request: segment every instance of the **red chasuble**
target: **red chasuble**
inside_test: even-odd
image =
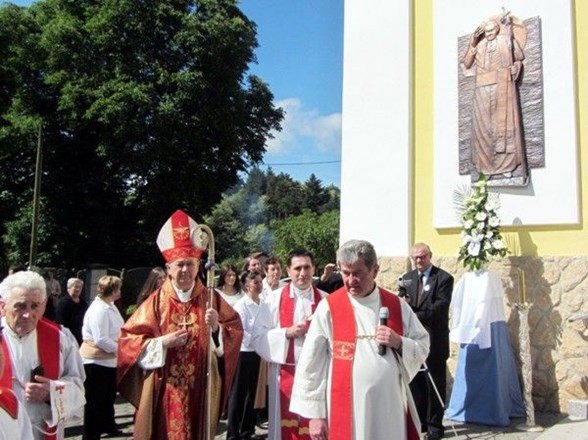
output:
[[[281,365],[280,370],[280,399],[281,421],[281,436],[282,440],[293,440],[310,439],[308,424],[309,420],[302,417],[289,411],[291,397],[295,371],[294,340],[289,340],[286,364]],[[279,315],[281,328],[287,328],[293,325],[295,305],[295,299],[290,297],[290,282],[283,288],[280,300]],[[317,305],[322,298],[317,288],[313,286],[314,303],[312,307],[313,314]]]
[[[58,325],[44,318],[38,322],[36,329],[37,333],[37,347],[40,364],[44,369],[44,376],[52,380],[58,379],[59,373],[60,339],[60,329]],[[12,364],[8,347],[4,338],[2,338],[2,346],[5,362],[4,371],[0,379],[0,385],[11,390],[12,388]],[[56,435],[57,427],[50,428],[45,425],[44,430],[49,433],[44,436],[45,440],[52,440],[56,439]]]
[[[204,322],[208,293],[201,281],[197,279],[191,301],[184,303],[179,301],[169,278],[160,289],[146,299],[121,329],[118,347],[118,361],[117,378],[120,394],[137,408],[135,423],[134,438],[144,440],[154,439],[199,440],[208,438],[206,409],[207,403],[207,356],[211,351],[208,326]],[[214,291],[214,305],[219,314],[219,323],[222,327],[224,373],[219,384],[215,385],[219,372],[216,355],[211,356],[211,377],[213,384],[213,392],[211,398],[211,431],[216,429],[220,408],[225,404],[235,371],[243,333],[240,316]],[[183,328],[189,332],[188,342],[184,346],[168,349],[164,367],[144,372],[136,363],[145,344],[149,340]]]
[[[327,297],[332,318],[333,332],[333,353],[331,387],[331,408],[329,420],[329,440],[351,440],[353,435],[353,401],[352,397],[353,363],[355,354],[356,334],[356,327],[355,316],[346,288],[342,288]],[[386,325],[402,336],[403,332],[402,316],[400,303],[400,299],[394,294],[379,287],[380,302],[382,306],[390,309],[389,317]],[[407,440],[416,440],[420,438],[409,412],[406,411]]]

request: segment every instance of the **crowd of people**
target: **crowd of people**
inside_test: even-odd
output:
[[[115,303],[121,297],[122,279],[106,275],[98,281],[96,296],[88,306],[82,294],[84,281],[73,277],[67,281],[67,294],[59,296],[60,288],[52,273],[45,278],[27,269],[6,276],[0,285],[0,305],[3,331],[0,358],[0,438],[64,439],[64,425],[83,420],[85,440],[99,439],[103,435],[123,435],[115,420],[114,402],[117,392],[136,408],[133,435],[135,439],[213,439],[220,419],[227,417],[227,440],[256,439],[256,425],[267,419],[269,439],[386,439],[394,432],[394,439],[443,438],[446,361],[448,356],[448,311],[453,284],[452,276],[431,264],[432,251],[425,243],[418,243],[410,250],[414,270],[403,275],[398,295],[375,284],[379,269],[375,248],[367,241],[349,240],[338,249],[335,262],[326,266],[317,280],[314,254],[303,248],[292,249],[283,266],[279,258],[258,253],[250,255],[240,270],[232,264],[221,268],[216,285],[201,275],[208,249],[198,237],[200,228],[185,212],[177,210],[163,226],[156,240],[166,264],[151,271],[137,299],[137,310],[125,321]]]

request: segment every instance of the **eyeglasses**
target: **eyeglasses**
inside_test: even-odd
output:
[[[416,261],[417,260],[421,260],[426,259],[430,256],[427,254],[423,254],[425,255],[415,255],[411,256],[411,260],[412,259]]]

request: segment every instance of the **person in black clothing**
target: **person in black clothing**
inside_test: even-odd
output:
[[[332,293],[342,287],[343,287],[343,280],[340,272],[336,270],[336,265],[333,263],[329,263],[324,266],[323,273],[319,279],[316,284],[317,288],[324,291],[328,293]]]
[[[68,295],[63,296],[57,304],[56,315],[55,319],[57,323],[61,324],[69,329],[80,346],[82,342],[82,331],[83,319],[88,306],[86,302],[81,295],[84,286],[84,282],[77,278],[70,278],[67,282],[67,291]]]
[[[441,269],[431,264],[432,253],[428,245],[424,243],[416,243],[411,250],[411,258],[414,269],[403,276],[402,281],[399,285],[399,296],[404,297],[416,315],[429,334],[430,340],[430,351],[426,361],[432,379],[443,401],[442,405],[425,370],[418,373],[410,383],[410,387],[421,422],[421,430],[427,433],[427,439],[438,440],[444,436],[443,418],[446,395],[446,362],[449,356],[449,319],[448,315],[454,281],[453,276]]]

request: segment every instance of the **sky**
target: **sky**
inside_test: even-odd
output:
[[[343,0],[239,0],[239,6],[246,16],[257,24],[259,46],[256,50],[257,63],[250,66],[250,73],[257,75],[268,84],[274,96],[275,105],[285,110],[285,118],[282,123],[282,131],[274,134],[275,138],[268,141],[261,169],[271,167],[275,173],[287,173],[297,181],[305,182],[313,172],[325,186],[333,184],[340,187],[342,64],[343,50]],[[14,3],[26,6],[32,4],[31,0],[13,0]]]
[[[267,82],[274,95],[276,105],[283,108],[286,113],[281,132],[275,134],[275,139],[269,141],[263,163],[271,166],[275,173],[283,172],[289,174],[296,180],[305,182],[312,172],[326,185],[340,186],[342,64],[343,50],[343,0],[241,0],[240,7],[245,14],[257,24],[259,46],[256,51],[258,65],[251,65],[251,71]]]

